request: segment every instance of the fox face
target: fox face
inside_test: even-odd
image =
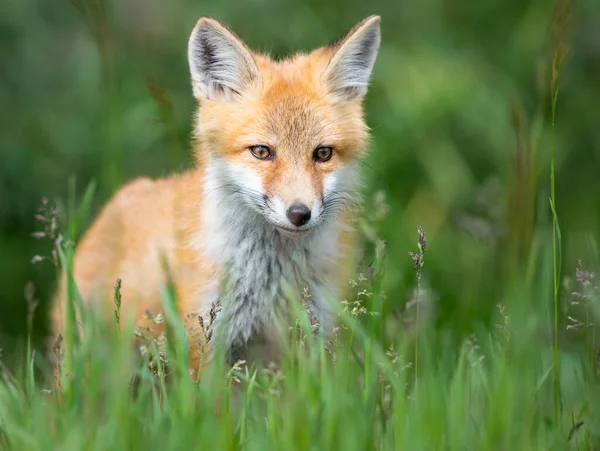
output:
[[[370,17],[361,22],[341,40],[307,54],[300,54],[282,61],[274,61],[267,56],[252,52],[241,40],[219,22],[209,18],[200,19],[190,37],[188,51],[194,94],[200,105],[194,126],[197,142],[197,158],[206,169],[206,186],[209,194],[217,191],[222,199],[250,210],[283,235],[292,236],[304,235],[335,217],[353,202],[357,167],[367,145],[368,131],[363,118],[362,103],[380,43],[379,17]]]

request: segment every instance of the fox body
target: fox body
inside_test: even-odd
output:
[[[133,315],[142,324],[145,311],[156,313],[162,310],[160,286],[165,280],[163,260],[167,262],[176,291],[179,312],[186,318],[205,314],[217,300],[222,308],[215,322],[215,346],[223,346],[230,362],[243,357],[252,342],[268,343],[267,349],[276,349],[273,318],[287,286],[298,295],[308,289],[309,307],[324,332],[331,330],[333,317],[330,301],[338,296],[352,269],[352,222],[354,218],[359,162],[366,149],[368,130],[363,118],[362,103],[380,43],[379,17],[372,16],[361,22],[342,39],[312,52],[278,62],[249,50],[242,41],[218,21],[201,17],[190,36],[188,54],[194,95],[200,105],[194,121],[195,167],[187,172],[159,180],[137,179],[124,186],[110,201],[77,246],[72,273],[84,303],[99,315],[111,315],[114,281],[121,279],[122,315]],[[54,333],[60,335],[63,315],[65,282],[63,277],[53,312]],[[193,369],[197,370],[197,344],[190,338]],[[198,321],[192,321],[192,329],[198,327]]]

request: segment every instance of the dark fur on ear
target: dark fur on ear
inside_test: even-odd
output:
[[[197,23],[190,37],[188,47],[188,57],[195,98],[211,99],[221,95],[229,97],[233,94],[240,94],[247,85],[259,77],[258,69],[250,51],[239,37],[218,21],[208,17],[201,17]]]
[[[364,95],[367,91],[369,81],[381,41],[380,16],[370,16],[359,23],[343,37],[328,46],[333,49],[333,55],[325,71],[325,79],[334,95],[343,99],[349,100]]]

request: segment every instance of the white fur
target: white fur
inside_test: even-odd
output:
[[[332,324],[332,309],[329,301],[337,296],[337,286],[327,276],[340,257],[338,253],[338,235],[340,227],[334,216],[329,216],[302,236],[289,236],[275,226],[265,215],[261,185],[249,171],[226,163],[223,159],[216,157],[207,165],[204,183],[204,198],[202,215],[204,228],[199,239],[200,251],[217,264],[220,270],[221,289],[208,294],[201,300],[201,309],[206,310],[217,294],[223,311],[218,316],[215,335],[218,345],[223,346],[230,361],[244,357],[243,350],[251,340],[274,340],[273,316],[281,305],[284,286],[288,285],[299,297],[306,287],[310,292],[310,307],[324,332],[330,331]],[[340,172],[328,182],[331,189],[341,186],[339,181],[348,179],[353,170]],[[276,208],[281,209],[283,203],[278,200]]]
[[[270,203],[273,214],[276,216],[275,220],[280,223],[284,224],[289,222],[286,215],[288,207],[284,202],[281,197],[277,196],[272,196]],[[292,224],[287,224],[290,226]]]

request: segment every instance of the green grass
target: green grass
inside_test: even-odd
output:
[[[5,368],[0,389],[0,435],[3,448],[14,450],[249,449],[455,449],[459,450],[506,449],[593,449],[600,438],[599,422],[600,394],[597,388],[596,364],[588,358],[589,352],[564,352],[560,359],[562,409],[557,422],[553,417],[555,344],[542,333],[553,329],[554,318],[518,283],[498,310],[493,328],[482,327],[459,340],[434,328],[423,312],[431,301],[421,282],[428,268],[424,263],[425,237],[419,231],[419,254],[413,255],[418,281],[417,303],[400,313],[383,315],[387,301],[380,290],[385,265],[382,243],[375,238],[378,251],[370,269],[350,281],[356,296],[340,306],[339,327],[331,343],[311,334],[312,326],[300,303],[291,305],[298,322],[285,339],[284,356],[277,366],[238,365],[227,370],[220,355],[197,382],[188,377],[185,327],[178,319],[173,289],[168,284],[163,289],[167,344],[149,340],[143,363],[136,365],[135,351],[124,337],[133,337],[133,322],[120,316],[120,290],[115,287],[115,327],[107,328],[91,315],[82,315],[83,336],[71,326],[69,348],[63,349],[62,390],[57,389],[51,377],[37,377],[35,367],[47,368],[31,350],[21,375],[14,377]],[[592,274],[582,270],[577,275],[587,310],[599,291]],[[81,311],[76,295],[68,297],[73,311]],[[58,244],[63,263],[71,245]],[[167,367],[151,364],[151,358],[169,362]],[[419,352],[419,371],[415,366]]]

